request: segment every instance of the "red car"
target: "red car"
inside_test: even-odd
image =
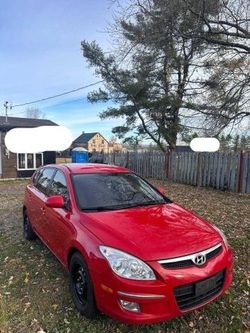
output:
[[[24,238],[31,240],[38,236],[54,254],[69,272],[70,278],[70,287],[74,303],[79,312],[87,317],[93,317],[98,309],[108,315],[128,323],[151,323],[176,317],[203,306],[214,300],[229,288],[232,278],[232,251],[221,231],[201,218],[165,197],[162,190],[155,188],[136,174],[122,167],[93,164],[68,164],[66,165],[51,165],[37,169],[26,189],[23,211],[24,221]]]

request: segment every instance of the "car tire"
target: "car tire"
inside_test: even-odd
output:
[[[25,239],[30,241],[36,239],[37,237],[33,229],[31,224],[26,209],[23,214],[23,235]]]
[[[83,315],[88,318],[93,318],[97,315],[97,310],[94,293],[93,284],[89,272],[88,268],[81,254],[77,252],[72,257],[70,261],[69,271],[70,273],[70,289],[74,304],[81,315]]]

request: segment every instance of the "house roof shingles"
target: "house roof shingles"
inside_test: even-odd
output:
[[[177,145],[175,149],[175,152],[179,153],[186,152],[192,152],[192,150],[190,146],[188,145],[183,146],[179,145]]]
[[[0,116],[0,130],[7,129],[9,129],[21,127],[28,127],[47,126],[57,126],[57,124],[49,120],[45,119],[36,119],[28,118],[12,117],[8,117],[6,123],[6,119],[4,116]]]
[[[97,134],[98,134],[98,132],[95,132],[91,133],[83,133],[73,141],[73,144],[82,144],[86,143],[91,139]]]

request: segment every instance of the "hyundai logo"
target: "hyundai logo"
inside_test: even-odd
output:
[[[206,256],[202,254],[197,254],[194,259],[194,263],[199,266],[204,264],[206,261]]]

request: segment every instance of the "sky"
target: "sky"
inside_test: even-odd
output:
[[[112,16],[115,9],[110,0],[10,0],[2,0],[0,10],[0,115],[4,114],[4,101],[8,100],[15,104],[23,103],[68,91],[100,80],[87,65],[82,55],[80,43],[85,39],[89,41],[95,40],[107,51],[110,46],[110,37],[105,31],[108,25],[112,20]],[[42,103],[33,104],[32,107],[36,107],[45,113],[45,117],[61,125],[67,126],[71,131],[75,139],[82,131],[89,132],[99,131],[109,139],[112,135],[111,128],[120,124],[118,120],[100,120],[98,114],[108,106],[101,104],[90,104],[86,98],[88,91],[92,91],[94,87]],[[26,106],[10,110],[10,116],[25,116]]]

